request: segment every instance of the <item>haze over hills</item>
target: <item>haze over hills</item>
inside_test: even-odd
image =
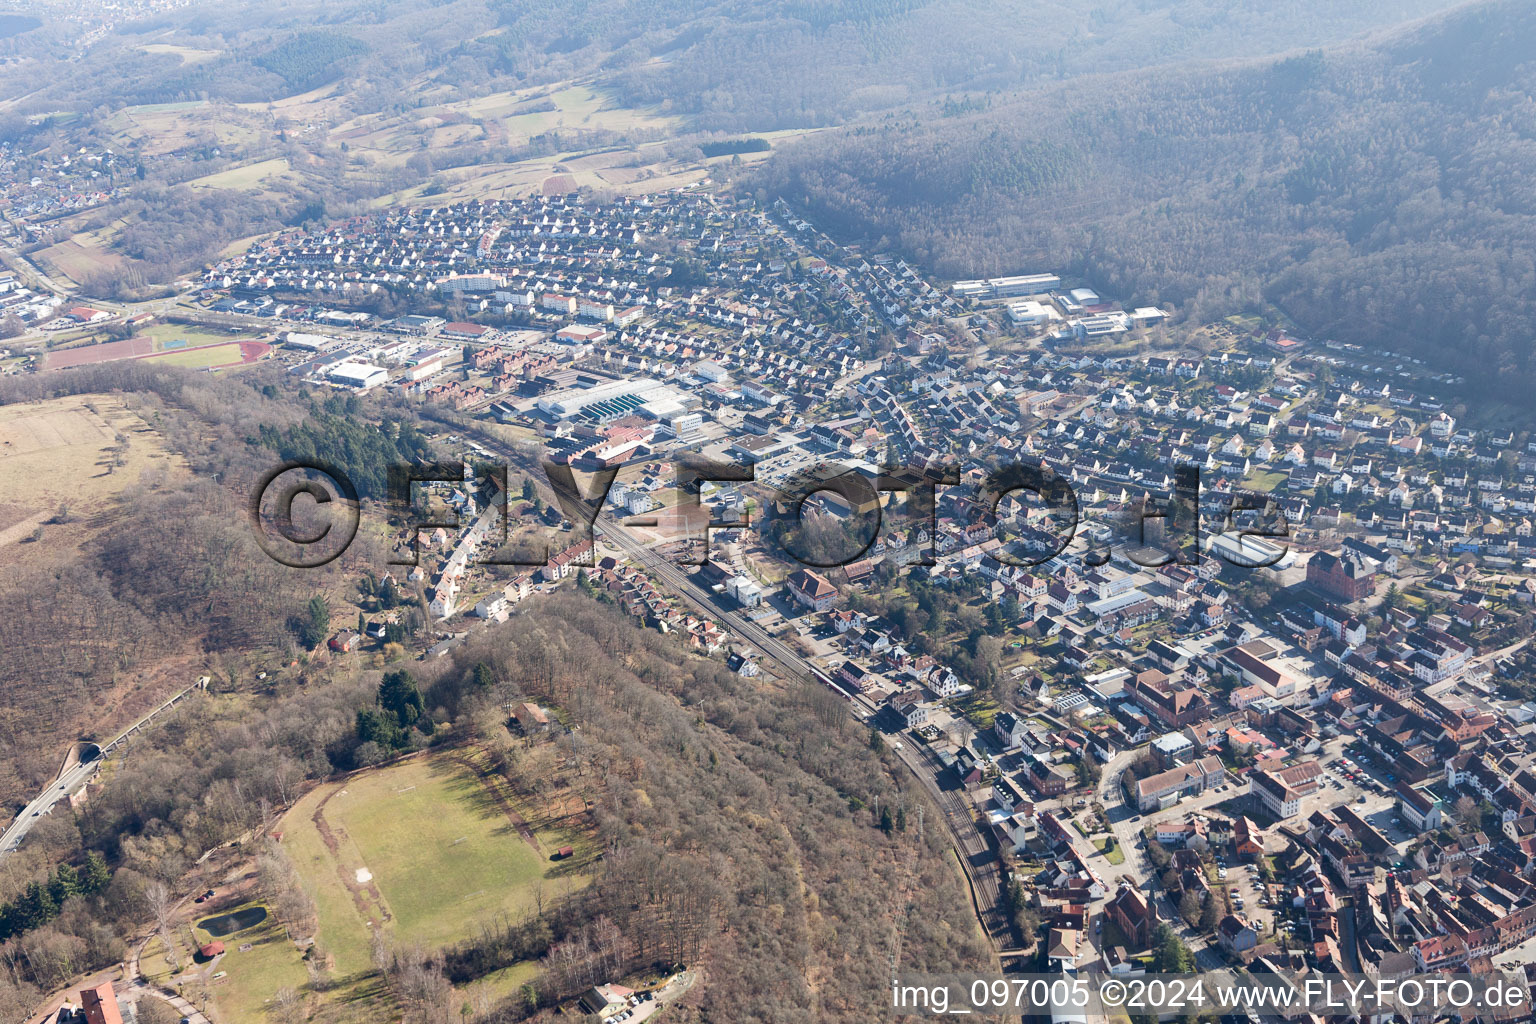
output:
[[[262,0],[237,4],[44,6],[0,43],[0,139],[20,176],[48,183],[67,154],[114,155],[109,172],[66,192],[105,185],[109,196],[45,214],[57,223],[22,237],[48,270],[103,297],[139,298],[216,259],[233,242],[284,227],[347,218],[384,201],[445,194],[452,198],[535,191],[562,173],[561,160],[604,153],[609,170],[569,179],[573,185],[626,191],[638,180],[680,184],[711,173],[697,146],[725,133],[788,131],[867,121],[913,103],[941,102],[951,114],[987,108],[1002,91],[1111,70],[1167,65],[1197,56],[1240,57],[1342,38],[1444,7],[1444,0],[1399,0],[1384,9],[1313,4],[1292,8],[1107,0],[1086,9],[932,0],[841,0],[837,3],[621,0],[515,3],[505,0],[312,4]]]
[[[27,97],[22,110],[86,110],[94,103],[148,103],[200,98],[254,101],[277,99],[341,79],[363,107],[378,110],[402,100],[401,89],[422,72],[463,95],[592,72],[634,104],[666,104],[697,119],[697,127],[751,130],[831,124],[949,90],[995,89],[1091,72],[1170,64],[1192,58],[1248,56],[1335,40],[1447,7],[1445,0],[1399,0],[1391,5],[1229,5],[1200,0],[1101,0],[1093,4],[964,3],[959,0],[839,0],[835,2],[708,0],[582,0],[572,3],[457,0],[425,6],[403,2],[306,4],[264,0],[258,3],[208,4],[136,17],[132,8],[113,8],[111,32],[71,53],[71,35],[51,21],[4,44],[18,58],[0,78],[6,95]],[[67,77],[38,76],[37,70],[64,57],[75,57]]]
[[[1536,418],[1513,399],[1534,384],[1536,105],[1531,2],[1147,0],[370,0],[27,0],[0,21],[0,560],[0,1022],[99,1023],[93,999],[139,1024],[859,1023],[943,1012],[1065,1020],[1056,985],[1131,972],[1374,978],[1528,963],[1536,915]]]
[[[962,276],[1044,267],[1077,268],[1112,290],[1179,303],[1195,318],[1269,299],[1314,333],[1431,358],[1472,373],[1530,376],[1535,368],[1529,330],[1536,277],[1535,184],[1536,109],[1530,100],[1536,69],[1525,43],[1536,31],[1536,13],[1529,5],[1497,2],[1470,6],[1386,39],[1258,62],[1125,74],[1035,93],[978,113],[910,118],[816,137],[787,151],[763,172],[764,185],[805,207],[821,224],[843,235],[889,240],[944,274]]]

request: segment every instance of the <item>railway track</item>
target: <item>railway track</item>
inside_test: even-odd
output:
[[[1015,936],[1003,903],[1001,867],[975,817],[974,810],[958,790],[946,789],[937,782],[940,764],[930,751],[919,753],[906,743],[894,752],[942,812],[944,820],[972,890],[981,924],[996,950],[1015,946]],[[717,621],[772,659],[791,678],[814,681],[813,665],[796,650],[760,626],[737,613],[721,608],[710,594],[666,558],[657,554],[608,516],[601,515],[595,525],[595,530],[705,615]],[[872,714],[878,710],[870,699],[860,696],[851,702]]]
[[[945,789],[938,782],[940,764],[926,747],[921,753],[906,744],[893,751],[942,813],[946,828],[972,891],[979,922],[996,952],[1010,950],[1017,945],[1017,937],[1003,903],[1001,866],[968,801],[958,791]],[[641,566],[658,582],[775,662],[788,678],[815,682],[815,667],[795,649],[754,622],[717,604],[713,596],[667,558],[649,547],[611,516],[600,512],[593,525],[594,537],[601,536]],[[498,437],[470,426],[455,426],[461,434],[476,436],[485,447],[524,469],[530,469],[524,456]],[[879,710],[867,697],[853,696],[849,713],[859,719],[855,706],[872,715]]]

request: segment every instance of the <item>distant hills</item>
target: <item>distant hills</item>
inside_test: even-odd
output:
[[[703,130],[752,131],[837,124],[943,95],[1010,89],[1087,74],[1172,64],[1194,58],[1251,56],[1336,40],[1445,8],[1451,0],[1394,0],[1379,4],[1343,4],[1314,0],[1282,4],[1189,0],[716,0],[330,0],[237,0],[163,12],[120,24],[72,61],[70,25],[60,21],[15,43],[16,63],[0,68],[0,97],[25,97],[24,113],[212,98],[242,102],[271,100],[342,77],[359,110],[413,103],[423,91],[483,92],[588,76],[634,105],[663,105]],[[219,57],[190,63],[174,52],[178,46]],[[43,73],[68,60],[68,75]]]
[[[892,243],[944,274],[965,275],[1064,267],[1081,271],[1113,293],[1178,302],[1199,316],[1269,300],[1318,335],[1424,356],[1488,380],[1536,380],[1536,76],[1536,6],[1499,0],[1467,6],[1389,37],[1270,60],[1164,69],[1086,79],[948,117],[940,106],[900,120],[818,135],[788,149],[764,169],[759,183],[795,202],[837,234]]]

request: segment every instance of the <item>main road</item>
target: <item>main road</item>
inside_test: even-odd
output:
[[[158,706],[99,749],[99,754],[89,760],[84,760],[65,770],[22,810],[0,836],[0,858],[16,850],[34,825],[59,802],[80,789],[98,769],[107,756],[130,736],[147,725],[156,717],[179,702],[194,690],[202,686],[206,676]]]
[[[975,809],[963,792],[941,786],[937,764],[931,753],[915,751],[909,743],[892,744],[891,748],[942,812],[959,862],[967,877],[976,914],[996,951],[1008,951],[1014,946],[1014,931],[1003,903],[1002,867],[976,817]],[[802,654],[754,622],[716,602],[715,595],[697,584],[667,557],[653,550],[607,513],[600,513],[593,523],[594,537],[601,536],[644,568],[656,580],[775,662],[790,677],[815,684],[814,667]],[[481,443],[532,473],[526,456],[514,449],[502,438],[469,424],[456,427],[458,433],[478,437]],[[872,717],[879,709],[866,696],[853,696],[849,713],[860,719],[857,707]]]
[[[1013,946],[1013,931],[1002,902],[1002,868],[978,822],[974,808],[964,792],[940,786],[937,760],[926,749],[920,753],[904,742],[891,748],[942,811],[959,861],[969,881],[978,918],[997,950]],[[791,677],[814,683],[813,664],[796,650],[754,622],[717,604],[713,594],[701,587],[666,557],[657,553],[607,515],[599,515],[594,530],[644,567],[651,576],[772,659]],[[854,704],[872,715],[879,710],[867,697],[854,697]]]

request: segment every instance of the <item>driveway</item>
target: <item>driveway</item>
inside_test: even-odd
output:
[[[158,998],[168,1003],[179,1013],[193,1024],[211,1024],[208,1018],[191,1003],[180,996],[167,990],[135,983],[119,993],[121,1000],[136,1003],[143,998]]]

